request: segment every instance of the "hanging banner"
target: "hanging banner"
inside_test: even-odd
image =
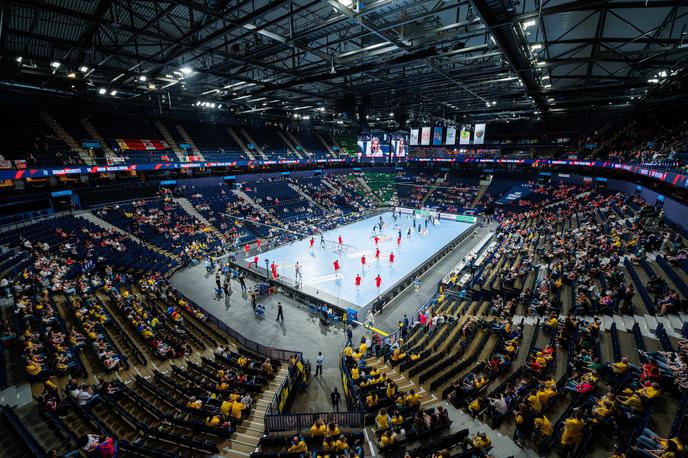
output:
[[[484,144],[485,128],[486,124],[482,123],[483,124],[475,124],[475,126],[473,144]]]
[[[431,127],[424,127],[422,128],[421,139],[421,145],[430,145],[431,133]]]
[[[419,129],[411,129],[410,132],[410,145],[412,146],[416,146],[420,143],[418,142],[419,138]]]
[[[442,145],[443,136],[442,135],[443,131],[442,127],[434,127],[433,130],[433,145],[437,146]]]
[[[446,135],[446,139],[445,143],[448,145],[454,145],[456,142],[456,127],[454,126],[448,126],[447,128]]]
[[[460,145],[468,145],[470,142],[471,134],[469,126],[464,125],[461,130],[460,133]]]

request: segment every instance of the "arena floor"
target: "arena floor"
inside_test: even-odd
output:
[[[411,215],[403,215],[395,221],[390,211],[324,233],[325,247],[321,246],[320,238],[316,235],[314,246],[310,248],[310,237],[258,254],[258,267],[264,270],[267,260],[269,265],[276,262],[279,279],[288,284],[295,285],[295,265],[298,261],[302,267],[302,281],[299,287],[303,292],[341,308],[354,307],[363,308],[375,300],[379,294],[383,294],[394,286],[471,227],[470,223],[442,220],[434,224],[428,223],[426,228],[424,218],[417,217],[415,230]],[[373,227],[382,217],[383,229],[378,231],[380,256],[379,260],[375,259],[376,246],[374,240]],[[361,287],[355,286],[355,276],[361,274]],[[377,288],[375,280],[378,274],[382,278],[381,288]],[[337,259],[342,267],[336,273],[333,264]],[[397,246],[398,233],[401,232],[401,243]],[[392,251],[395,257],[393,264],[389,261]],[[362,266],[361,257],[366,256],[366,265]],[[255,260],[253,256],[244,260],[249,263]],[[338,236],[342,237],[342,249],[338,243]],[[407,234],[409,227],[412,234]]]

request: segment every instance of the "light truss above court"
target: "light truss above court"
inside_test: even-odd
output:
[[[295,108],[320,109],[323,114],[335,117],[341,102],[364,94],[373,117],[386,117],[400,112],[443,117],[519,117],[621,105],[660,92],[682,77],[688,51],[688,1],[649,0],[625,1],[577,0],[374,0],[356,3],[346,0],[181,0],[159,1],[137,0],[9,0],[2,3],[0,46],[5,64],[1,73],[5,80],[42,82],[96,95],[102,87],[122,98],[145,99],[165,93],[186,105],[202,99],[244,113],[258,112],[274,116],[290,116]]]

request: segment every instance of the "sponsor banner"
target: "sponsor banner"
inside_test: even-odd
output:
[[[162,150],[169,149],[169,145],[164,141],[160,140],[142,139],[115,139],[115,141],[121,150],[140,151],[147,151]]]
[[[431,127],[423,127],[421,133],[421,145],[430,145],[431,133]]]
[[[411,146],[415,146],[419,145],[419,129],[411,129],[410,132],[410,144]]]
[[[469,126],[465,125],[461,128],[459,140],[460,145],[466,145],[470,144],[471,136],[471,134]]]
[[[454,145],[456,142],[456,126],[448,126],[447,129],[446,134],[446,138],[445,143],[448,145]]]
[[[507,205],[512,204],[530,194],[531,190],[529,188],[521,186],[514,186],[502,197],[496,201],[496,204],[501,205]]]
[[[480,124],[475,124],[473,143],[474,144],[483,144],[484,142],[485,130],[486,124],[482,123]]]

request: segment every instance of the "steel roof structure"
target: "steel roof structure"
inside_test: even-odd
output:
[[[6,0],[2,5],[0,48],[5,64],[1,72],[4,81],[30,81],[96,96],[136,99],[165,93],[191,107],[232,109],[238,113],[289,116],[314,110],[336,117],[343,100],[367,104],[370,116],[384,119],[400,112],[449,118],[468,115],[472,118],[519,117],[584,110],[592,106],[622,106],[665,88],[682,77],[688,54],[688,1],[642,0],[372,0],[358,3],[347,0],[92,0]]]

